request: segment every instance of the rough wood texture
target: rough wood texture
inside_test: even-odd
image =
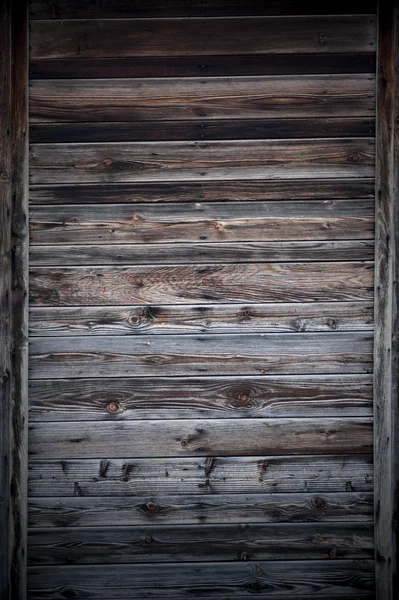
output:
[[[29,565],[119,564],[180,561],[185,562],[212,561],[304,560],[367,559],[373,559],[373,527],[368,524],[349,523],[343,524],[313,524],[247,525],[209,525],[159,526],[112,528],[52,528],[31,530],[29,536]]]
[[[31,244],[113,244],[197,242],[249,242],[300,240],[335,240],[356,239],[365,240],[374,238],[374,202],[369,200],[331,200],[317,201],[306,201],[225,203],[179,203],[122,205],[31,207],[30,214]],[[223,248],[235,247],[222,245],[214,253],[213,262],[235,262],[234,258],[223,255]],[[148,257],[147,264],[157,261],[148,250],[139,249],[143,261]],[[162,252],[166,262],[170,262],[169,254],[179,253],[175,245]],[[349,249],[345,258],[351,260],[357,260]],[[201,246],[192,246],[191,251],[200,250]],[[133,253],[131,264],[135,263]]]
[[[373,494],[352,492],[314,494],[308,493],[203,495],[195,496],[164,496],[150,495],[142,497],[109,497],[105,503],[102,497],[80,497],[78,485],[75,492],[76,497],[64,498],[30,498],[29,503],[29,524],[31,528],[54,527],[83,527],[102,526],[105,522],[110,526],[125,526],[157,524],[166,524],[251,523],[350,522],[373,523]]]
[[[31,460],[29,467],[29,493],[31,498],[88,496],[105,498],[143,495],[143,489],[149,495],[160,495],[179,494],[183,495],[283,493],[315,492],[371,492],[373,488],[373,467],[371,454],[356,454],[358,455],[292,456],[226,457],[118,459]]]
[[[222,28],[220,20],[216,18],[194,19],[131,19],[52,21],[31,21],[31,59],[70,58],[99,58],[152,56],[233,55],[249,54],[344,53],[369,52],[375,49],[376,20],[374,16],[360,16],[282,17],[224,18]]]
[[[398,384],[398,347],[399,315],[398,311],[399,203],[398,187],[399,183],[398,103],[399,95],[399,52],[398,48],[399,32],[399,6],[397,1],[379,2],[378,97],[377,165],[376,182],[377,210],[376,251],[376,288],[375,391],[375,451],[376,473],[375,523],[376,543],[376,587],[378,600],[392,600],[398,585],[398,521],[399,487]]]
[[[339,138],[311,140],[268,140],[267,144],[258,141],[184,142],[151,142],[96,144],[35,144],[31,146],[30,159],[30,180],[32,184],[152,182],[168,180],[173,181],[213,180],[258,179],[264,180],[277,179],[338,178],[358,178],[374,176],[374,141],[370,138]]]

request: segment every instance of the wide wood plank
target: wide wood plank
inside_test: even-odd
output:
[[[297,53],[293,54],[253,55],[235,55],[233,61],[230,55],[169,56],[114,58],[88,58],[46,59],[30,60],[30,79],[69,79],[155,77],[229,77],[240,76],[328,74],[363,73],[375,74],[376,52],[367,52],[343,54],[305,54]],[[330,9],[334,5],[330,3],[325,6]],[[270,4],[263,2],[263,7]],[[320,8],[325,5],[319,3]]]
[[[181,525],[215,523],[254,523],[351,522],[373,523],[373,494],[352,492],[314,494],[310,493],[266,494],[242,494],[186,496],[157,496],[151,495],[133,498],[129,497],[122,498],[114,497],[107,499],[96,497],[92,498],[79,496],[79,486],[76,487],[76,497],[66,498],[29,498],[29,527],[87,527],[108,525],[117,526],[125,526],[159,524],[177,524]]]
[[[373,262],[319,263],[264,263],[250,264],[126,267],[32,267],[30,281],[31,304],[47,306],[85,306],[142,304],[213,304],[217,302],[257,303],[262,302],[305,302],[372,301],[374,293],[373,286]]]
[[[84,205],[76,206],[30,207],[30,228],[31,244],[99,244],[197,242],[252,242],[295,240],[317,240],[374,239],[375,203],[369,200],[320,200],[306,201],[225,203],[193,203],[135,204],[133,208],[127,204],[106,204],[99,206]],[[158,262],[149,250],[138,249],[143,261],[148,256],[147,263]],[[160,251],[163,256],[176,252],[176,246]],[[219,245],[212,253],[217,262],[222,252]],[[135,262],[134,249],[130,248],[127,252],[133,252],[131,264]],[[349,251],[347,257],[357,260]],[[192,246],[189,252],[194,252],[196,247]],[[202,261],[206,263],[206,253]]]
[[[372,177],[374,173],[374,141],[370,138],[339,138],[335,139],[301,140],[236,141],[202,142],[151,142],[95,144],[35,144],[31,146],[30,159],[30,182],[34,184],[57,183],[107,183],[168,181],[212,180],[259,179],[263,180],[286,179]]]
[[[34,529],[29,532],[29,545],[28,564],[32,566],[47,565],[100,564],[119,564],[180,561],[185,562],[202,561],[272,560],[373,559],[373,529],[369,524],[349,523],[344,525],[327,523],[321,524],[287,524],[277,525],[211,525],[157,526],[82,528],[60,528]]]
[[[144,490],[149,495],[181,494],[185,496],[204,494],[240,494],[322,492],[373,492],[373,475],[372,456],[368,454],[338,456],[334,455],[315,456],[210,457],[193,458],[117,459],[31,460],[29,464],[29,497],[68,497],[81,496],[102,497],[106,506],[108,497],[141,496]]]
[[[205,2],[201,0],[192,0],[188,3],[181,0],[149,0],[133,3],[129,0],[115,0],[111,2],[104,2],[100,0],[33,0],[30,4],[30,13],[31,19],[116,18],[141,18],[150,17],[155,18],[221,16],[273,15],[318,14],[345,14],[368,13],[372,14],[376,12],[376,3],[372,0],[365,0],[360,4],[353,1],[336,0],[333,4],[328,3],[324,4],[310,0],[270,0],[266,3],[262,0],[214,0]]]
[[[282,17],[225,18],[222,22],[219,18],[191,19],[131,19],[91,20],[79,19],[72,21],[53,20],[49,21],[31,21],[31,58],[87,58],[143,56],[173,56],[235,54],[347,53],[368,52],[376,48],[376,18],[369,15],[358,16]]]
[[[29,427],[29,455],[34,459],[53,458],[92,458],[107,450],[108,458],[134,457],[181,456],[205,455],[238,456],[300,454],[331,454],[370,453],[372,446],[372,419],[364,417],[343,419],[331,418],[297,419],[257,419],[231,420],[227,419],[201,420],[163,420],[100,422],[88,426],[85,422],[43,423],[31,423]]]
[[[245,306],[232,304],[204,305],[179,305],[104,307],[30,307],[29,328],[31,336],[68,336],[168,334],[205,333],[255,333],[337,331],[373,331],[373,302],[344,303],[268,304],[252,304]],[[35,253],[31,254],[31,263],[35,261]]]
[[[275,181],[261,181],[239,180],[223,182],[147,183],[91,185],[33,185],[30,190],[30,205],[74,204],[123,204],[170,202],[243,202],[273,200],[316,200],[353,199],[374,198],[375,194],[374,179],[364,178],[363,179],[325,180]]]
[[[253,119],[340,116],[348,117],[361,116],[372,117],[375,113],[375,77],[368,75],[317,75],[310,77],[287,76],[218,78],[193,78],[179,79],[173,78],[151,79],[52,80],[32,81],[30,88],[30,118],[33,123],[44,122],[151,121],[146,124],[147,129],[158,129],[157,121],[205,121],[215,119]]]

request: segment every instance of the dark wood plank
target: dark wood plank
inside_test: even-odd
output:
[[[230,55],[208,55],[173,57],[168,56],[88,59],[81,58],[32,60],[30,64],[30,75],[32,80],[41,79],[66,79],[160,77],[193,77],[198,76],[215,77],[278,75],[287,75],[365,73],[375,74],[376,52],[364,52],[344,54],[313,54],[245,55],[235,55],[233,61]],[[329,3],[328,8],[334,6]],[[263,2],[263,6],[269,5]]]
[[[30,155],[30,180],[32,184],[61,183],[106,183],[176,181],[255,179],[264,179],[351,178],[372,177],[374,173],[374,141],[370,138],[338,138],[334,139],[300,140],[239,141],[201,142],[151,142],[95,144],[32,144]]]
[[[284,523],[323,522],[343,523],[354,522],[373,523],[373,494],[352,492],[314,494],[310,493],[266,494],[242,494],[186,496],[170,496],[114,497],[108,499],[79,496],[79,489],[77,485],[75,498],[29,498],[29,524],[31,528],[54,527],[87,527],[108,525],[117,526],[125,526],[159,524],[177,524],[181,525],[215,523]]]
[[[358,455],[293,456],[231,457],[171,458],[141,459],[51,460],[31,461],[29,465],[29,497],[73,497],[77,495],[104,498],[104,504],[108,505],[108,497],[141,496],[144,489],[148,495],[180,494],[184,495],[215,494],[243,494],[316,492],[373,492],[373,467],[371,454]]]
[[[208,333],[268,333],[284,332],[373,331],[373,302],[344,303],[268,304],[252,304],[245,306],[232,304],[204,305],[163,305],[147,307],[143,306],[62,308],[58,307],[31,307],[29,317],[29,332],[31,336],[72,336],[165,334]]]
[[[142,304],[213,304],[217,302],[257,303],[262,302],[304,302],[373,301],[373,262],[319,263],[264,263],[250,264],[128,267],[31,267],[30,290],[32,304],[47,306],[85,306]]]
[[[287,593],[301,600],[312,598],[335,600],[353,598],[373,600],[374,580],[372,560],[356,561],[301,561],[290,561],[288,570],[286,561],[257,562],[255,565],[242,561],[230,563],[157,564],[157,578],[154,577],[154,567],[150,565],[106,565],[86,567],[68,566],[29,567],[29,587],[31,600],[58,599],[65,597],[64,590],[68,589],[75,599],[92,598],[105,599],[111,596],[116,599],[142,599],[144,588],[146,597],[159,600],[169,598],[184,599],[206,595],[214,599],[237,598],[253,598],[254,593],[260,598],[287,599]]]
[[[88,20],[82,19],[70,21],[55,20],[47,21],[31,21],[31,59],[70,58],[110,58],[114,57],[215,55],[323,53],[345,53],[370,52],[376,48],[376,18],[369,15],[353,16],[260,17],[224,18],[222,27],[219,18],[191,19],[135,19]]]
[[[254,419],[232,420],[228,419],[198,420],[160,420],[101,422],[88,424],[84,422],[30,423],[29,428],[29,454],[34,459],[52,458],[58,459],[79,458],[93,458],[106,450],[109,458],[134,457],[181,456],[205,455],[210,456],[251,456],[301,454],[331,454],[370,453],[372,446],[372,419],[365,417],[350,417],[343,419],[332,418],[270,419]]]
[[[264,0],[214,0],[210,1],[198,0],[192,0],[188,3],[181,0],[149,0],[133,3],[129,0],[117,0],[105,2],[101,0],[33,0],[30,4],[30,15],[33,20],[37,19],[112,18],[154,18],[228,16],[267,15],[336,14],[367,13],[374,14],[376,10],[376,3],[372,0],[366,0],[360,4],[352,1],[337,0],[333,3],[320,3],[313,0],[269,0],[265,4]]]
[[[30,207],[30,232],[32,244],[143,244],[166,243],[170,249],[162,252],[163,256],[170,254],[165,262],[173,262],[175,256],[179,254],[179,247],[169,246],[173,242],[257,242],[256,247],[260,249],[259,242],[273,241],[281,245],[286,240],[350,240],[374,240],[375,209],[373,200],[336,200],[269,202],[221,203],[192,203],[136,204],[132,208],[129,204],[93,206],[89,205],[73,206]],[[206,245],[199,244],[190,248],[188,256],[204,251],[203,256],[197,254],[200,262],[206,262],[207,254],[213,257],[212,262],[223,262],[223,247],[226,259],[235,262],[234,253],[239,254],[238,246],[214,246],[214,250],[206,252]],[[147,248],[148,262],[158,262],[154,250]],[[142,257],[140,261],[145,261],[144,249],[137,248]],[[131,265],[135,262],[134,248],[130,248],[132,255]],[[185,260],[186,252],[182,251],[179,263]],[[349,251],[345,258],[358,259]],[[336,261],[341,258],[337,252]],[[241,245],[243,255],[245,246]]]
[[[398,167],[399,153],[398,133],[399,63],[398,39],[399,33],[399,6],[395,0],[379,3],[378,111],[376,193],[377,198],[376,259],[376,323],[374,384],[375,388],[375,456],[376,468],[375,511],[376,553],[376,586],[378,599],[393,600],[397,588],[398,568],[398,538],[397,527],[399,496],[398,379],[399,338],[398,279],[399,235],[398,231],[399,213],[399,171]]]
[[[206,561],[312,560],[333,559],[372,559],[374,555],[373,542],[373,528],[368,524],[357,523],[337,524],[311,524],[249,525],[245,527],[238,525],[201,525],[129,527],[69,528],[34,529],[29,532],[29,566],[51,565],[98,564],[120,564],[179,561],[185,562]]]
[[[56,122],[146,121],[146,127],[151,131],[158,130],[158,121],[197,121],[202,122],[210,120],[295,118],[312,117],[372,117],[375,113],[375,76],[351,74],[347,75],[336,75],[248,77],[193,78],[179,79],[174,78],[148,79],[46,80],[32,81],[30,88],[30,118],[33,123]],[[317,131],[317,124],[309,126]]]
[[[124,204],[170,202],[243,202],[273,200],[312,200],[356,199],[375,198],[375,179],[363,178],[361,179],[309,180],[291,181],[265,181],[237,180],[224,182],[146,183],[91,185],[74,185],[32,186],[30,190],[30,205],[75,204]]]

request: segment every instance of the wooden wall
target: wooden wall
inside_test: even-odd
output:
[[[31,0],[30,165],[30,283],[29,598],[92,598],[110,600],[125,598],[278,598],[373,599],[373,575],[372,358],[373,354],[375,71],[376,24],[374,3],[298,1],[218,0],[208,2]]]

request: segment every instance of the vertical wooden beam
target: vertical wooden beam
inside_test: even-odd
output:
[[[398,275],[399,237],[399,198],[398,194],[399,174],[399,123],[398,119],[399,87],[399,0],[379,0],[379,17],[377,115],[376,212],[376,275],[374,388],[375,408],[375,532],[376,554],[376,600],[393,600],[395,587],[397,587],[398,536],[399,431],[398,390]]]
[[[21,600],[26,597],[26,535],[27,469],[27,400],[28,366],[27,362],[28,300],[27,276],[28,262],[28,132],[28,39],[27,1],[0,0],[0,235],[0,375],[1,379],[0,418],[0,529],[1,533],[0,554],[0,597],[4,599]]]

